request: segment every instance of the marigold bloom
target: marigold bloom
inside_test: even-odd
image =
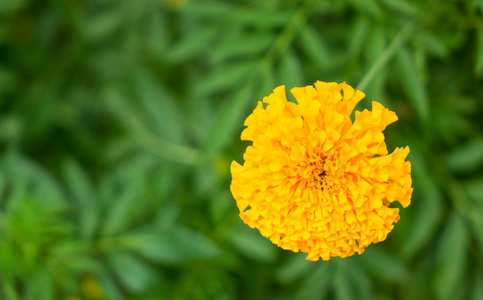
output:
[[[366,95],[345,84],[318,82],[314,85],[290,90],[299,104],[286,101],[285,86],[277,87],[272,93],[262,101],[245,121],[246,128],[240,138],[254,143],[246,149],[243,166],[234,161],[231,165],[232,180],[231,190],[240,211],[240,218],[252,228],[258,228],[261,234],[283,249],[308,253],[306,260],[328,260],[333,256],[347,257],[357,252],[361,254],[368,245],[384,240],[399,219],[399,208],[389,208],[390,203],[398,200],[403,207],[409,206],[412,192],[411,163],[405,160],[410,148],[397,148],[389,155],[382,132],[388,124],[397,121],[397,116],[377,102],[372,102],[372,111],[355,111],[355,122],[351,121],[350,116],[355,106]]]

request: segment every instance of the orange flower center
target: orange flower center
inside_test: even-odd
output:
[[[325,158],[321,159],[311,163],[313,169],[312,170],[312,182],[311,186],[315,187],[316,189],[323,190],[327,188],[328,188],[327,182],[326,180],[328,176],[328,171],[325,167]]]

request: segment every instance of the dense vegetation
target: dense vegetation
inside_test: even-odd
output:
[[[1,0],[0,5],[0,299],[386,299],[483,299],[483,32],[483,1],[393,0],[291,1],[102,0],[68,1]],[[410,145],[414,192],[411,206],[401,211],[401,219],[385,242],[370,246],[362,256],[307,263],[304,254],[283,251],[242,223],[229,189],[231,160],[241,161],[247,143],[239,141],[244,119],[263,97],[278,85],[305,86],[318,80],[345,82],[367,93],[358,110],[376,100],[397,113],[400,120],[385,130],[389,151],[398,146]]]

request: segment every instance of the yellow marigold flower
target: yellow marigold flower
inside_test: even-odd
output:
[[[397,115],[377,102],[372,102],[372,111],[355,111],[355,122],[351,121],[350,116],[357,103],[366,96],[362,91],[356,91],[345,83],[329,83],[317,81],[314,85],[290,90],[299,104],[286,101],[285,86],[277,87],[272,94],[264,98],[245,122],[246,129],[241,133],[241,139],[254,142],[246,149],[243,166],[234,161],[231,165],[232,180],[231,190],[240,211],[240,218],[252,228],[258,228],[261,234],[283,249],[308,253],[307,260],[329,259],[336,256],[345,257],[362,252],[369,244],[383,241],[399,219],[399,208],[389,208],[390,203],[398,200],[403,207],[409,206],[412,192],[411,163],[405,160],[410,148],[397,148],[389,155],[382,132],[388,124],[397,121]]]

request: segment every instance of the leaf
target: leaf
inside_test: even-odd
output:
[[[166,14],[161,10],[159,10],[154,13],[152,13],[149,19],[146,40],[146,42],[151,52],[157,57],[161,57],[167,46],[169,42],[169,29],[166,23]]]
[[[191,59],[197,56],[210,44],[212,39],[215,37],[218,30],[216,27],[202,27],[197,30],[196,29],[192,30],[187,34],[179,41],[174,43],[174,45],[170,47],[166,55],[166,59],[171,62],[176,63],[180,63]]]
[[[335,272],[334,281],[334,287],[335,291],[336,299],[341,300],[345,300],[360,299],[360,294],[356,297],[354,289],[347,275],[349,271],[347,269],[348,266],[346,264],[342,264],[339,260],[337,266],[337,271]]]
[[[193,230],[176,225],[175,227],[154,231],[143,231],[122,237],[121,242],[122,246],[137,253],[146,258],[153,261],[171,264],[176,264],[201,259],[213,259],[219,255],[219,249],[212,241],[200,233]]]
[[[483,137],[476,137],[470,141],[449,153],[445,157],[444,161],[449,169],[454,172],[459,173],[469,173],[475,171],[483,165]]]
[[[1,168],[0,170],[0,208],[4,207],[5,206],[5,202],[8,200],[6,196],[7,194],[8,196],[8,190],[9,188],[7,182],[4,177],[4,176],[1,171]],[[1,223],[1,218],[0,220],[0,225]]]
[[[206,98],[204,99],[200,99],[196,101],[192,101],[188,107],[186,107],[185,114],[186,120],[190,126],[188,132],[190,138],[194,143],[198,144],[202,144],[206,139],[209,134],[209,130],[205,130],[208,128],[211,128],[215,118],[216,107]]]
[[[387,282],[402,282],[406,279],[409,274],[409,272],[403,263],[392,255],[381,251],[375,248],[378,246],[374,246],[368,247],[365,251],[361,256],[361,261],[366,267],[370,271],[376,276],[380,279]]]
[[[4,66],[0,66],[0,93],[7,93],[14,90],[18,88],[19,80],[18,75],[14,71],[9,69]],[[2,119],[1,121],[3,126],[7,125],[12,128],[7,128],[7,131],[13,132],[11,134],[2,132],[1,137],[9,136],[17,132],[23,124],[22,122],[23,120],[20,115],[18,115],[15,113],[5,115],[5,114],[2,115]],[[0,31],[0,41],[1,39],[1,29]],[[4,100],[0,100],[1,104]]]
[[[237,56],[245,56],[260,55],[264,51],[272,44],[273,40],[273,36],[268,34],[262,33],[251,33],[249,34],[232,35],[223,40],[223,42],[218,46],[210,52],[211,59],[214,64],[217,64],[221,62]]]
[[[115,200],[116,205],[110,207],[107,217],[106,217],[103,229],[103,235],[112,235],[120,232],[128,227],[130,223],[132,210],[137,200],[139,200],[136,196],[135,189],[131,186],[129,186],[124,188],[122,192]],[[109,202],[113,203],[115,199],[109,199]]]
[[[3,177],[6,182],[12,185],[12,189],[9,195],[9,199],[23,199],[28,198],[40,202],[43,206],[48,207],[54,210],[65,207],[64,199],[58,182],[48,173],[42,168],[27,158],[22,156],[18,153],[14,152],[10,152],[5,155],[0,163],[0,170],[3,174]]]
[[[267,63],[268,64],[263,64],[260,69],[260,71],[257,75],[257,80],[260,84],[260,91],[257,95],[256,99],[263,99],[263,97],[268,96],[274,89],[277,85],[276,86],[276,81],[274,75],[274,71],[271,64]]]
[[[415,219],[411,226],[410,232],[402,250],[402,255],[406,257],[411,257],[418,253],[425,246],[431,243],[431,238],[438,228],[439,221],[441,220],[442,210],[442,204],[441,206],[442,197],[441,192],[432,184],[425,193],[424,191],[424,197],[420,198],[425,200],[420,204],[419,208],[416,212]]]
[[[121,299],[119,300],[125,299],[123,295],[124,291],[116,284],[115,279],[112,275],[110,271],[106,270],[107,268],[108,267],[103,265],[104,269],[101,273],[97,274],[96,275],[96,279],[97,279],[102,290],[102,291],[106,297],[106,299]]]
[[[15,286],[15,282],[14,284],[13,280],[7,280],[3,278],[0,278],[3,281],[0,281],[2,288],[0,291],[0,296],[5,295],[6,295],[6,299],[12,300],[16,300],[21,299],[17,292]]]
[[[228,18],[233,16],[237,11],[237,7],[232,4],[227,3],[218,1],[212,2],[203,2],[189,1],[183,9],[183,13],[187,13],[185,14],[198,17],[221,18],[219,17]]]
[[[194,89],[198,97],[210,96],[209,95],[230,89],[238,89],[239,87],[247,84],[246,78],[254,71],[254,67],[251,63],[243,62],[242,63],[230,64],[217,69],[212,73],[197,82]]]
[[[437,253],[433,285],[434,292],[438,297],[440,299],[455,299],[456,295],[459,294],[459,287],[464,280],[465,268],[467,257],[468,235],[464,224],[460,217],[455,213],[452,213],[443,232]]]
[[[301,283],[299,288],[296,292],[294,298],[298,300],[309,299],[325,299],[325,297],[328,293],[328,289],[329,285],[332,281],[334,268],[332,262],[324,262],[320,264],[316,264],[313,271],[307,275],[306,279]]]
[[[45,300],[54,299],[54,293],[53,282],[50,274],[46,271],[40,271],[32,276],[27,281],[27,285],[24,299],[29,300]]]
[[[0,2],[0,15],[7,15],[12,14],[21,9],[29,2],[26,0],[4,0]]]
[[[170,141],[182,144],[186,143],[185,133],[182,126],[183,122],[181,111],[174,96],[159,82],[155,80],[155,75],[141,68],[133,77],[132,80],[134,84],[136,94],[140,100],[139,105],[141,112],[142,122],[147,125],[146,130],[151,129],[160,136]]]
[[[281,59],[280,68],[281,80],[281,84],[285,85],[288,91],[294,87],[300,87],[304,86],[304,81],[303,74],[301,68],[301,64],[299,59],[294,53],[291,49],[287,49],[287,50]]]
[[[261,30],[265,30],[271,28],[278,27],[286,25],[288,20],[293,16],[293,11],[290,9],[281,10],[266,9],[254,8],[250,10],[246,10],[238,11],[234,16],[237,22],[246,26],[253,26]]]
[[[375,0],[351,0],[352,5],[357,9],[364,13],[365,13],[374,18],[378,18],[382,15],[382,11],[381,9]]]
[[[474,276],[473,281],[472,300],[476,300],[483,299],[483,271],[480,270],[476,271],[476,276]]]
[[[100,214],[96,196],[87,175],[78,163],[78,162],[72,159],[64,160],[63,167],[64,176],[67,182],[67,185],[75,200],[79,206],[79,228],[81,237],[88,239],[91,239],[95,234],[99,221],[99,216]]]
[[[201,161],[205,162],[213,158],[221,150],[233,139],[238,128],[242,129],[244,116],[246,117],[245,113],[250,103],[257,104],[251,97],[252,95],[252,85],[247,84],[239,89],[228,101],[218,114],[218,116],[213,125],[203,147]]]
[[[63,171],[66,182],[77,203],[88,205],[95,201],[95,197],[94,192],[88,177],[77,161],[72,158],[64,160],[63,166]]]
[[[369,22],[367,18],[363,16],[359,16],[354,23],[352,31],[350,35],[349,42],[348,52],[347,56],[354,60],[357,57],[362,53],[363,46],[365,45],[368,38],[369,30]]]
[[[115,31],[120,29],[124,24],[123,12],[122,7],[118,7],[118,8],[112,11],[95,16],[90,18],[86,24],[83,29],[86,36],[93,42],[97,42],[103,39],[106,39],[113,35]]]
[[[414,108],[422,120],[427,120],[429,116],[429,102],[426,91],[424,82],[423,82],[421,74],[417,67],[414,57],[407,49],[403,47],[396,53],[396,69],[399,75],[400,83],[404,89],[405,92],[412,102]]]
[[[63,247],[63,249],[56,249],[55,254],[61,256],[60,258],[66,262],[65,267],[65,272],[70,275],[77,274],[100,274],[103,270],[102,266],[97,259],[91,257],[79,255],[82,251],[86,251],[89,247],[85,245],[75,245],[77,244],[72,242],[67,246],[71,249],[65,249],[68,247]],[[70,276],[65,276],[66,279],[71,279]],[[72,259],[73,256],[76,259]]]
[[[475,64],[475,73],[480,76],[483,74],[483,28],[481,27],[480,27],[477,32],[476,51]]]
[[[420,197],[414,197],[414,200],[421,199],[425,199],[413,204],[408,208],[412,211],[415,206],[414,219],[411,223],[409,233],[402,250],[402,255],[407,258],[411,258],[422,250],[422,248],[432,242],[432,238],[436,232],[440,221],[442,217],[443,207],[442,203],[443,201],[441,192],[431,176],[427,173],[428,168],[422,154],[413,148],[412,159],[412,174],[415,185],[415,194]]]
[[[399,15],[400,14],[401,14],[413,17],[419,17],[421,9],[416,7],[412,4],[407,1],[403,0],[382,0],[382,3]]]
[[[158,276],[155,270],[150,266],[135,256],[123,253],[112,253],[107,258],[108,262],[114,273],[126,289],[133,293],[141,293],[146,291],[156,283]]]
[[[371,30],[368,45],[366,51],[366,59],[368,63],[370,70],[370,66],[374,65],[383,54],[386,50],[386,38],[384,30],[379,26],[377,26]],[[387,79],[387,71],[382,68],[373,78],[370,83],[366,88],[365,91],[369,98],[373,99],[377,99],[377,101],[382,103],[385,107],[389,104],[385,102],[384,91]]]
[[[329,50],[324,38],[321,33],[316,31],[317,30],[310,26],[304,26],[300,31],[298,35],[300,38],[300,43],[310,60],[314,62],[319,70],[326,70],[330,68],[333,64],[333,57]]]
[[[306,254],[302,253],[298,253],[290,256],[292,257],[277,270],[276,275],[277,280],[283,284],[290,283],[298,279],[305,277],[314,266],[312,262],[305,260]]]
[[[372,282],[373,280],[366,271],[359,263],[360,257],[355,258],[357,259],[351,259],[347,265],[345,269],[345,275],[349,281],[352,286],[353,291],[358,300],[362,300],[366,299],[369,300],[374,299]],[[342,264],[346,262],[342,261],[339,263]]]
[[[480,178],[472,178],[462,182],[462,186],[466,192],[469,196],[471,198],[476,202],[479,203],[480,207],[483,207],[483,176],[478,177]]]
[[[232,246],[234,251],[246,257],[246,258],[255,260],[261,262],[270,262],[274,261],[276,254],[277,250],[277,246],[273,244],[267,239],[260,235],[259,230],[252,229],[245,225],[240,225],[233,228],[228,237],[228,241]]]
[[[223,189],[223,190],[215,194],[209,206],[210,210],[210,215],[212,220],[214,224],[218,224],[233,212],[233,207],[235,206],[232,195],[230,194],[229,190]]]
[[[432,54],[440,58],[447,58],[450,52],[447,46],[437,37],[427,32],[422,32],[421,34],[420,32],[421,38],[421,42],[424,43],[425,49]]]

